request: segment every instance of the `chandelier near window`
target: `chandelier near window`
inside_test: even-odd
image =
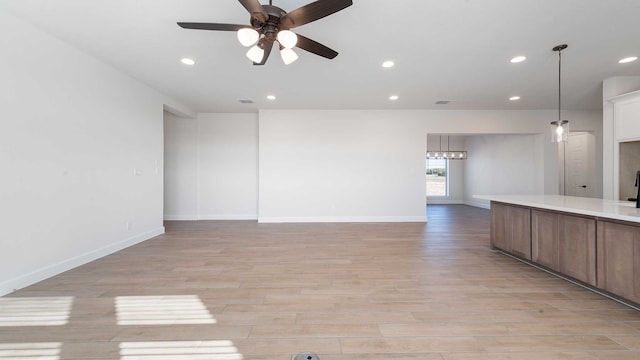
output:
[[[438,159],[461,160],[467,160],[467,151],[461,150],[449,150],[449,136],[447,136],[447,150],[442,151],[442,136],[439,136],[440,145],[439,146],[439,150],[427,150],[427,159]]]

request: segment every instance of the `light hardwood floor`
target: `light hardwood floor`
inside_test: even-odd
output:
[[[489,251],[489,211],[470,207],[433,205],[428,208],[429,223],[351,224],[259,224],[249,221],[167,222],[164,235],[0,298],[0,359],[120,359],[125,360],[290,359],[300,351],[318,352],[321,360],[361,359],[365,360],[400,359],[454,360],[557,359],[567,360],[640,359],[640,313],[498,253]],[[158,353],[172,356],[156,357]]]

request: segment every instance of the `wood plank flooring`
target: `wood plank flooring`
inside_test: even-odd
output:
[[[166,234],[16,292],[0,299],[0,359],[118,359],[122,360],[287,359],[302,351],[317,352],[322,360],[407,360],[412,359],[441,360],[555,360],[640,359],[640,313],[517,261],[489,250],[489,211],[460,205],[428,206],[429,223],[349,224],[259,224],[249,221],[167,222]]]

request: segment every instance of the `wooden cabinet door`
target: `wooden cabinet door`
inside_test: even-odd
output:
[[[597,286],[600,288],[637,303],[640,303],[640,227],[614,223],[605,221],[598,221],[597,232],[597,257],[598,265]]]
[[[509,206],[493,202],[491,204],[491,224],[490,228],[491,234],[491,244],[492,248],[496,248],[510,252],[510,244],[506,243],[509,238],[507,223],[508,225]]]
[[[559,271],[558,214],[543,211],[533,210],[531,216],[531,221],[532,261],[539,264],[554,270]]]
[[[491,202],[491,246],[528,260],[531,260],[531,242],[530,209],[522,207],[507,205]]]
[[[594,286],[596,285],[596,225],[595,220],[581,217],[564,215],[558,215],[558,225],[559,237],[558,239],[559,271],[564,274]]]
[[[531,211],[529,208],[515,207],[510,207],[509,210],[510,237],[511,241],[511,253],[517,256],[528,260],[532,260],[531,253]]]

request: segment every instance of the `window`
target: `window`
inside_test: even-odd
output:
[[[448,159],[426,159],[426,193],[428,197],[433,196],[448,196],[448,180],[447,176],[448,172]]]

